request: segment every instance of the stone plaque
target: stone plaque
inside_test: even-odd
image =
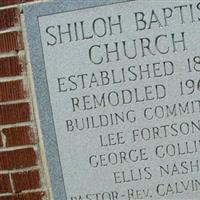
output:
[[[199,199],[200,195],[200,121],[199,117],[200,109],[200,39],[199,35],[200,5],[199,1],[78,1],[80,2],[51,3],[34,5],[25,7],[26,23],[29,46],[41,126],[44,141],[54,198],[58,200],[122,200],[145,199]]]

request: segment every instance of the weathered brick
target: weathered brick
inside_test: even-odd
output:
[[[18,8],[11,8],[7,9],[4,9],[0,10],[0,30],[2,30],[10,28],[16,26],[18,23],[19,25],[19,18],[20,12]]]
[[[33,1],[35,0],[0,0],[0,7],[7,5],[10,5],[24,3]]]
[[[22,34],[23,33],[19,32],[14,31],[16,32],[12,32],[4,33],[0,34],[0,53],[4,52],[17,51],[22,50],[24,47],[22,38]]]
[[[33,148],[24,148],[26,149],[22,149],[10,151],[5,151],[0,152],[0,170],[6,170],[19,169],[28,167],[35,166],[37,162],[36,159],[36,153]]]
[[[18,193],[25,190],[34,189],[38,189],[40,186],[40,178],[39,171],[37,170],[33,171],[18,173],[12,174],[12,178],[14,186],[15,192]]]
[[[13,76],[21,75],[24,70],[24,62],[22,58],[21,60],[18,56],[14,56],[12,57],[0,58],[0,77]]]
[[[43,200],[43,198],[45,195],[45,193],[43,192],[35,192],[35,193],[19,194],[6,196],[0,197],[0,200]]]
[[[18,104],[0,105],[0,125],[3,124],[14,124],[14,123],[30,121],[31,119],[30,107],[29,103],[18,103]]]
[[[11,193],[12,191],[12,189],[10,179],[8,174],[0,174],[0,193]]]
[[[0,102],[2,102],[16,100],[24,99],[26,96],[26,92],[24,88],[24,85],[22,80],[15,80],[17,81],[1,82],[0,83]]]
[[[23,145],[31,145],[36,143],[32,128],[28,126],[21,127],[2,129],[3,141],[0,133],[0,148],[3,144],[7,147],[17,147],[21,149],[16,150],[0,149],[0,171],[18,169],[22,169],[38,165],[37,164],[37,154],[34,148],[23,147]],[[23,194],[21,191],[32,189],[38,189],[41,187],[39,173],[37,170],[19,173],[14,173],[11,175],[13,185],[16,192],[20,194],[0,195],[0,200],[42,200],[46,193],[42,192],[32,192]],[[29,121],[31,120],[30,103],[17,103],[19,104],[0,105],[0,125],[11,124]],[[24,93],[23,81],[19,80],[0,83],[0,102],[12,101],[22,99],[26,97],[26,93]],[[19,76],[25,71],[25,60],[21,59],[17,56],[13,57],[0,58],[0,77]],[[16,51],[17,52],[24,49],[22,34],[19,30],[14,32],[0,33],[0,53],[4,53],[12,51]],[[0,31],[5,30],[20,24],[19,16],[20,12],[17,6],[13,8],[0,9]],[[2,178],[0,174],[0,193],[12,193],[12,189],[9,177],[7,174]],[[14,5],[15,4],[30,2],[34,0],[0,0],[0,6]]]
[[[35,144],[35,139],[32,128],[28,126],[21,126],[23,127],[18,127],[3,129],[2,132],[4,134],[6,142],[6,147],[10,147],[19,146]]]

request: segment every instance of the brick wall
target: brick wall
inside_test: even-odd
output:
[[[32,0],[0,0],[0,200],[40,200],[47,199],[47,189],[44,172],[41,160],[41,152],[38,143],[39,143],[38,139],[37,130],[33,113],[33,107],[29,82],[28,66],[26,63],[26,56],[25,51],[26,45],[23,38],[20,13],[21,8],[20,4],[29,2]]]

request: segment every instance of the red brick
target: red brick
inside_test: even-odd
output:
[[[0,193],[11,193],[12,191],[12,189],[10,179],[8,174],[0,174]]]
[[[2,30],[10,28],[16,26],[19,22],[19,16],[20,12],[18,8],[8,8],[10,9],[6,9],[0,10],[0,30]]]
[[[35,166],[36,164],[36,153],[33,148],[28,148],[24,149],[21,149],[12,151],[8,151],[4,152],[5,151],[0,152],[0,170],[7,170],[18,169]]]
[[[43,198],[45,195],[45,193],[43,192],[35,192],[35,193],[19,194],[14,195],[10,196],[12,195],[8,196],[0,197],[0,200],[43,200]]]
[[[25,126],[21,127],[11,128],[3,129],[2,132],[6,139],[6,147],[10,147],[19,146],[35,144],[35,140],[32,128],[28,126]]]
[[[23,46],[22,33],[20,32],[7,32],[9,33],[4,33],[0,34],[0,53],[4,52],[17,51],[21,50],[25,47]]]
[[[36,171],[32,171],[19,173],[12,174],[12,178],[14,186],[15,192],[18,193],[23,191],[26,190],[32,189],[36,189],[40,188],[41,184],[40,186],[40,178],[39,171],[35,170]]]
[[[13,76],[21,75],[24,70],[24,63],[23,59],[18,58],[20,57],[15,56],[13,57],[0,58],[0,77]]]
[[[16,100],[24,99],[26,96],[26,92],[24,88],[24,85],[22,80],[15,80],[17,81],[1,82],[0,83],[0,102],[2,102]]]
[[[0,125],[3,124],[14,124],[14,123],[30,121],[31,119],[30,107],[29,103],[21,103],[17,104],[1,105],[0,106]]]
[[[0,7],[7,5],[10,5],[24,3],[33,1],[35,0],[0,0]]]

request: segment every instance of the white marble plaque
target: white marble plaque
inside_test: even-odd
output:
[[[196,1],[152,1],[136,2],[130,1],[63,12],[50,13],[44,16],[40,15],[38,19],[46,77],[53,119],[65,189],[68,200],[122,200],[145,199],[199,199],[200,195],[200,114],[200,28],[200,3]],[[44,86],[36,84],[37,89]]]

